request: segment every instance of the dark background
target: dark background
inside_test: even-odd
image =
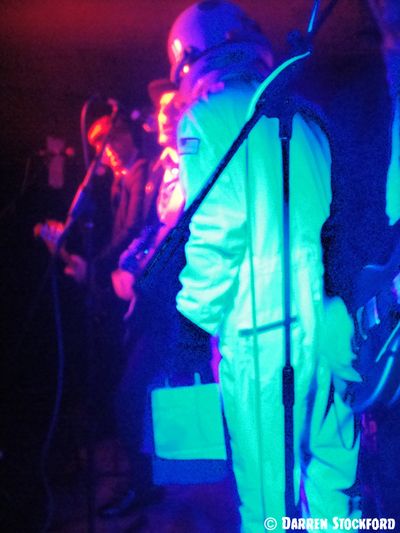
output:
[[[141,106],[147,102],[146,85],[151,79],[168,75],[166,40],[172,22],[182,9],[193,2],[185,0],[60,0],[56,2],[48,0],[16,0],[1,2],[0,32],[1,58],[1,105],[0,116],[3,177],[0,192],[3,200],[18,187],[24,162],[29,154],[43,145],[45,136],[50,133],[64,137],[79,150],[79,113],[84,100],[93,93],[116,97],[130,107]],[[339,0],[338,4],[316,41],[313,74],[306,81],[308,91],[322,103],[328,102],[342,84],[346,67],[357,54],[368,54],[371,48],[376,49],[375,29],[368,10],[366,0]],[[312,4],[311,0],[249,0],[237,2],[259,21],[269,37],[279,58],[287,53],[286,34],[294,28],[305,30]]]

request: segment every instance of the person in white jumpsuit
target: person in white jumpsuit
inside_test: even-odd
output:
[[[277,119],[262,118],[192,218],[186,252],[187,263],[180,275],[182,286],[177,298],[177,308],[184,317],[206,332],[219,336],[221,353],[220,376],[224,407],[231,441],[233,464],[241,505],[242,532],[261,533],[269,524],[264,519],[276,519],[277,531],[284,530],[281,518],[285,516],[284,413],[282,402],[282,369],[284,365],[284,339],[282,293],[282,168]],[[358,518],[360,514],[352,489],[355,483],[359,445],[351,409],[344,400],[345,380],[359,380],[351,365],[351,322],[340,299],[328,300],[324,295],[320,228],[330,212],[330,152],[327,140],[318,127],[297,114],[294,118],[290,163],[291,176],[292,358],[295,374],[294,435],[295,466],[294,470],[295,494],[297,504],[301,495],[303,516],[317,518]],[[181,179],[186,191],[186,210],[230,146],[244,124],[250,102],[258,83],[271,68],[269,46],[256,25],[235,5],[225,1],[193,4],[178,17],[169,34],[169,55],[172,68],[171,75],[180,85],[181,96],[189,105],[178,126],[178,147]]]

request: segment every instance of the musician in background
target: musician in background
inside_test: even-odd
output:
[[[88,362],[93,377],[95,401],[98,406],[96,423],[99,435],[113,434],[112,396],[115,386],[119,379],[124,362],[122,344],[124,328],[122,318],[126,310],[126,304],[114,296],[110,275],[117,265],[120,254],[141,230],[146,215],[147,197],[155,194],[146,193],[148,169],[148,161],[141,157],[138,142],[134,137],[131,123],[128,117],[120,112],[113,124],[110,116],[102,116],[93,123],[88,132],[88,141],[98,154],[106,135],[107,141],[98,170],[92,181],[93,186],[87,208],[88,213],[84,212],[62,248],[60,255],[66,264],[64,272],[70,278],[76,282],[80,291],[81,303],[88,286],[88,266],[84,241],[88,214],[94,222],[92,241],[93,255],[91,293],[93,303],[91,308],[94,333],[94,360]],[[74,317],[79,324],[69,328],[71,332],[68,338],[70,344],[75,342],[74,331],[78,326],[83,329],[81,335],[87,335],[83,324],[86,320],[76,312]],[[86,385],[84,381],[85,369],[84,364],[79,373],[71,369],[79,382],[78,389],[84,391]],[[57,233],[62,224],[49,220],[50,232]],[[76,358],[74,348],[68,361],[71,367],[70,359]]]
[[[152,205],[148,207],[148,216],[141,235],[131,243],[129,247],[120,258],[120,268],[112,274],[114,290],[119,297],[132,303],[129,310],[133,311],[135,298],[134,291],[135,275],[141,272],[162,240],[175,225],[182,211],[184,203],[184,196],[179,180],[178,156],[176,148],[176,126],[179,114],[179,99],[175,86],[167,80],[160,80],[152,81],[148,87],[149,94],[157,111],[157,127],[158,143],[162,148],[162,152],[153,164],[151,170],[153,177],[148,180],[152,187],[158,189],[157,195]]]
[[[100,510],[101,515],[108,518],[119,516],[148,504],[158,501],[164,492],[153,485],[152,458],[150,454],[143,453],[144,417],[149,386],[156,384],[163,386],[165,377],[174,379],[183,374],[193,381],[194,368],[201,373],[204,381],[212,379],[209,363],[210,349],[206,345],[200,359],[176,369],[170,347],[170,340],[175,323],[174,319],[176,287],[178,273],[165,279],[163,297],[159,299],[136,294],[135,283],[160,243],[177,222],[184,206],[184,197],[179,179],[178,157],[176,147],[176,128],[181,109],[175,86],[167,80],[155,80],[149,84],[148,92],[156,108],[158,131],[158,142],[163,151],[152,167],[153,175],[161,178],[158,194],[141,235],[135,239],[121,257],[119,267],[112,275],[115,292],[120,298],[130,301],[130,309],[127,315],[129,336],[127,347],[128,358],[126,369],[116,395],[116,413],[121,440],[125,446],[132,468],[129,484],[115,500]]]
[[[98,153],[106,135],[109,136],[101,161],[102,165],[112,170],[112,179],[110,195],[111,217],[111,227],[109,240],[96,255],[94,261],[94,270],[96,281],[102,285],[109,284],[109,276],[117,263],[120,254],[134,237],[140,233],[146,214],[144,207],[146,195],[145,191],[147,180],[147,161],[141,157],[132,134],[129,119],[119,114],[116,121],[112,126],[111,118],[107,114],[94,122],[88,132],[88,140]],[[64,272],[80,283],[86,281],[87,269],[87,262],[82,256],[72,254]]]

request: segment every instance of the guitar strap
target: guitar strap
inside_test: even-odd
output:
[[[330,388],[328,396],[328,399],[325,411],[322,422],[324,422],[326,419],[328,415],[330,410],[334,403],[334,394],[335,390],[333,382],[333,379],[331,379]]]
[[[336,412],[338,432],[342,445],[345,450],[349,450],[353,449],[357,442],[359,436],[361,432],[361,414],[352,412],[353,419],[354,423],[353,441],[350,447],[345,444],[345,440],[342,434],[342,427]],[[325,420],[332,406],[335,406],[334,399],[335,387],[332,378],[331,382],[328,400],[327,408],[325,412],[324,419]],[[354,394],[351,387],[351,381],[347,385],[346,390],[343,397],[343,402],[351,405]],[[347,420],[345,419],[342,424]]]

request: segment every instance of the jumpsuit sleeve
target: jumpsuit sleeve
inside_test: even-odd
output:
[[[200,328],[211,334],[217,333],[225,313],[233,303],[233,299],[240,266],[245,252],[245,211],[243,193],[244,166],[242,156],[239,152],[220,177],[194,215],[190,224],[190,236],[185,248],[186,264],[180,275],[182,288],[177,297],[177,310]],[[235,136],[235,128],[223,127],[224,123],[220,116],[223,111],[212,104],[211,99],[207,104],[199,103],[181,119],[178,134],[178,147],[180,155],[180,174],[187,200],[186,207],[190,205],[229,147]]]

